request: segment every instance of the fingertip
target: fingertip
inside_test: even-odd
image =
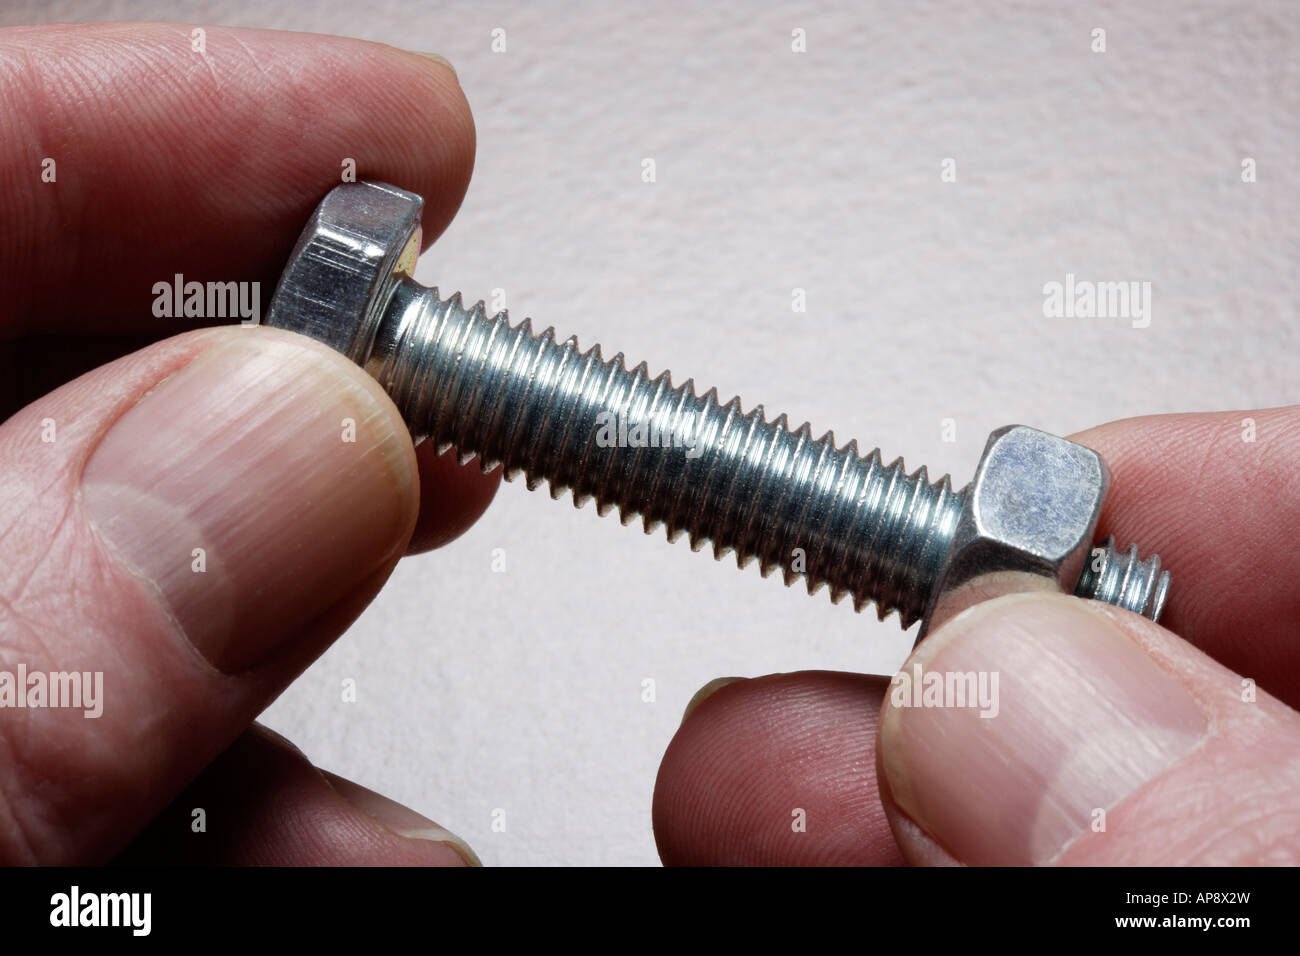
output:
[[[454,447],[439,455],[432,442],[424,441],[415,447],[420,483],[420,503],[419,516],[407,552],[414,555],[444,546],[462,535],[480,518],[496,495],[503,476],[499,468],[485,475],[477,459],[462,464]]]
[[[463,840],[416,812],[355,783],[315,767],[291,742],[256,723],[213,760],[114,861],[126,865],[383,866],[456,867],[481,864]]]
[[[32,176],[12,173],[0,198],[0,218],[25,225],[0,238],[0,338],[20,334],[39,317],[41,331],[177,332],[186,327],[175,318],[160,320],[154,313],[153,283],[179,273],[187,280],[251,280],[269,289],[311,210],[331,187],[350,178],[376,178],[424,196],[424,241],[432,242],[450,222],[464,196],[473,169],[475,140],[473,117],[453,70],[434,59],[378,43],[311,34],[160,23],[44,26],[17,33],[0,30],[0,97],[10,106],[0,147],[0,170],[36,169]],[[39,142],[57,165],[57,179],[44,183],[27,153]]]
[[[1207,732],[1207,718],[1184,684],[1156,662],[1104,611],[1069,596],[1032,592],[997,598],[963,611],[923,642],[895,679],[881,717],[879,754],[884,798],[902,815],[891,815],[897,836],[913,857],[944,853],[973,865],[1021,865],[1050,863],[1094,822],[1196,748]],[[903,819],[916,825],[899,829]]]
[[[304,337],[274,329],[230,327],[206,333],[207,349],[146,393],[109,428],[85,462],[80,496],[96,534],[134,573],[151,583],[188,640],[212,665],[229,674],[256,664],[404,550],[416,519],[418,477],[408,431],[391,400],[376,383],[340,355]]]
[[[327,771],[321,773],[330,786],[348,806],[374,820],[387,831],[404,841],[416,841],[416,845],[429,844],[426,849],[436,860],[435,865],[482,867],[482,862],[465,840],[413,810],[369,789]]]
[[[828,672],[804,672],[713,684],[706,702],[691,709],[666,751],[656,783],[653,802],[654,830],[661,858],[666,865],[889,865],[901,862],[876,789],[874,750],[877,719],[886,682],[883,678]]]

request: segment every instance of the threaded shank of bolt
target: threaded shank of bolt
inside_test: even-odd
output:
[[[1104,544],[1094,548],[1088,559],[1075,591],[1076,595],[1099,600],[1128,609],[1156,621],[1163,609],[1168,592],[1170,577],[1168,571],[1162,571],[1159,555],[1153,555],[1146,561],[1140,560],[1137,546],[1133,545],[1123,553],[1116,548],[1114,537],[1109,537]]]
[[[857,610],[874,601],[882,619],[896,609],[905,628],[919,618],[949,546],[964,500],[946,476],[932,484],[924,468],[908,476],[900,459],[886,466],[876,450],[862,457],[854,441],[838,449],[830,432],[815,440],[807,423],[791,430],[784,414],[768,422],[760,405],[745,413],[737,397],[722,405],[715,389],[699,396],[691,380],[674,387],[666,370],[652,379],[644,363],[629,371],[621,354],[605,361],[598,345],[581,353],[575,338],[557,343],[552,328],[535,334],[528,319],[511,328],[506,312],[488,317],[481,302],[468,310],[456,294],[446,301],[408,280],[400,284],[367,368],[385,385],[416,436],[427,436],[441,450],[455,446],[465,461],[477,455],[485,471],[501,465],[509,479],[522,472],[530,489],[547,480],[556,499],[568,489],[578,507],[594,497],[602,514],[617,506],[625,525],[640,513],[647,533],[663,524],[671,541],[686,532],[695,550],[712,541],[716,558],[733,551],[741,568],[757,558],[764,576],[782,567],[787,585],[803,576],[810,594],[828,585],[833,602],[851,594]]]

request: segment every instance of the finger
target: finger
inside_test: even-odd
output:
[[[180,273],[193,281],[257,281],[264,307],[289,249],[320,195],[339,181],[343,159],[355,159],[358,173],[405,185],[425,196],[424,226],[426,243],[444,230],[462,199],[473,163],[474,126],[454,73],[438,61],[381,45],[333,37],[206,27],[203,53],[193,50],[193,27],[167,24],[95,25],[0,30],[0,97],[12,108],[0,118],[15,134],[0,138],[0,174],[11,187],[0,193],[0,210],[25,227],[0,235],[0,340],[26,327],[46,334],[1,347],[0,419],[92,367],[143,345],[139,334],[118,345],[106,336],[51,337],[51,329],[168,334],[195,321],[154,317],[154,284]],[[476,465],[454,470],[419,454],[427,515],[421,514],[412,548],[425,551],[460,533],[447,520],[448,511],[464,520],[491,500],[500,477],[481,478]],[[43,183],[35,143],[56,156],[61,178]],[[149,166],[166,161],[166,176]]]
[[[65,335],[33,335],[7,342],[0,341],[0,422],[4,421],[21,408],[85,373],[147,346],[157,339],[155,335]]]
[[[428,819],[363,787],[313,767],[303,754],[282,737],[257,724],[243,734],[190,784],[113,862],[124,865],[421,866],[482,865],[464,841]]]
[[[1146,552],[1158,552],[1173,578],[1168,606],[1160,622],[1234,670],[1255,678],[1263,687],[1293,706],[1300,703],[1300,588],[1300,550],[1294,546],[1295,529],[1300,527],[1300,504],[1296,476],[1300,462],[1300,406],[1253,411],[1158,416],[1115,422],[1073,437],[1104,454],[1113,474],[1113,489],[1101,520],[1101,534],[1114,534],[1122,544],[1136,540]]]
[[[148,345],[150,339],[136,336],[75,338],[40,336],[0,345],[0,363],[7,348],[11,350],[9,368],[0,365],[0,382],[0,422],[63,383]],[[502,471],[484,475],[478,460],[461,465],[454,449],[438,456],[432,444],[423,441],[415,448],[420,477],[420,512],[408,551],[413,554],[440,548],[463,534],[486,510],[501,483]],[[8,383],[12,387],[7,396],[2,390]]]
[[[875,785],[874,754],[876,725],[886,679],[841,673],[805,672],[709,684],[698,694],[663,759],[654,792],[653,820],[660,856],[666,865],[889,865],[902,860],[888,827]]]
[[[455,448],[439,455],[432,443],[425,441],[416,446],[416,457],[419,468],[421,505],[419,518],[407,553],[424,552],[444,546],[465,532],[482,514],[495,496],[501,482],[502,471],[498,469],[485,476],[477,459],[461,465]]]
[[[102,673],[101,715],[92,720],[72,708],[0,709],[0,858],[36,862],[92,862],[113,852],[237,735],[368,603],[405,549],[416,520],[419,489],[411,440],[393,404],[374,381],[340,355],[307,339],[274,329],[220,328],[174,337],[79,379],[11,418],[0,429],[0,460],[5,462],[0,510],[0,696],[8,675],[57,672]]]
[[[911,862],[957,862],[969,864],[1250,865],[1300,862],[1300,716],[1160,626],[1117,608],[1052,594],[1032,593],[999,598],[967,610],[921,643],[892,685],[881,713],[879,755],[881,793],[898,842]],[[992,689],[973,705],[970,690],[957,694],[958,686]]]
[[[323,194],[342,179],[346,160],[355,160],[355,175],[394,183],[425,196],[424,237],[429,242],[445,228],[463,197],[473,164],[475,130],[455,74],[443,63],[378,43],[308,34],[206,26],[200,51],[191,25],[137,23],[26,27],[0,30],[0,221],[11,226],[0,232],[0,340],[33,331],[149,332],[169,336],[184,327],[175,319],[154,316],[154,284],[182,274],[186,281],[258,281],[265,308],[281,268],[306,219]],[[54,161],[54,182],[42,181],[48,160]]]

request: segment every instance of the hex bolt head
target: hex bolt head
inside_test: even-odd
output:
[[[291,253],[270,306],[266,323],[315,338],[363,365],[397,277],[412,274],[420,250],[422,198],[413,193],[379,183],[367,182],[341,186],[328,193],[313,213]]]
[[[972,485],[954,492],[947,475],[932,484],[924,467],[909,475],[900,459],[886,465],[877,449],[862,457],[855,441],[838,448],[831,432],[815,440],[808,423],[791,430],[783,414],[769,423],[761,405],[744,412],[738,398],[720,404],[715,388],[699,396],[691,379],[674,387],[666,371],[652,379],[644,363],[629,371],[620,353],[606,362],[599,346],[580,353],[575,338],[557,344],[552,328],[535,334],[528,319],[512,327],[505,312],[488,317],[481,301],[471,309],[413,281],[422,198],[382,183],[362,182],[335,187],[311,216],[290,258],[269,308],[267,324],[309,335],[348,356],[387,389],[415,436],[479,459],[485,471],[502,464],[509,479],[523,472],[531,489],[548,480],[553,498],[570,488],[577,506],[594,497],[602,514],[618,506],[625,523],[641,514],[647,533],[664,524],[670,541],[687,532],[695,549],[712,540],[717,558],[734,550],[741,568],[757,558],[765,576],[781,566],[787,586],[803,576],[810,594],[828,585],[834,602],[851,593],[858,609],[873,601],[882,619],[896,609],[905,628],[923,617],[922,637],[939,601],[977,583],[1017,575],[1022,582],[1103,600],[1157,619],[1169,584],[1156,556],[1141,563],[1135,546],[1122,556],[1112,542],[1090,548],[1110,480],[1104,461],[1091,449],[1025,426],[1008,426],[992,433]]]

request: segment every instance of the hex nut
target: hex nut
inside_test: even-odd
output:
[[[1027,426],[1011,425],[992,432],[966,497],[947,557],[939,571],[925,611],[918,641],[927,633],[933,622],[947,619],[940,605],[959,593],[984,599],[1002,592],[1039,587],[1073,594],[1087,559],[1110,482],[1109,470],[1100,455],[1090,448]]]

